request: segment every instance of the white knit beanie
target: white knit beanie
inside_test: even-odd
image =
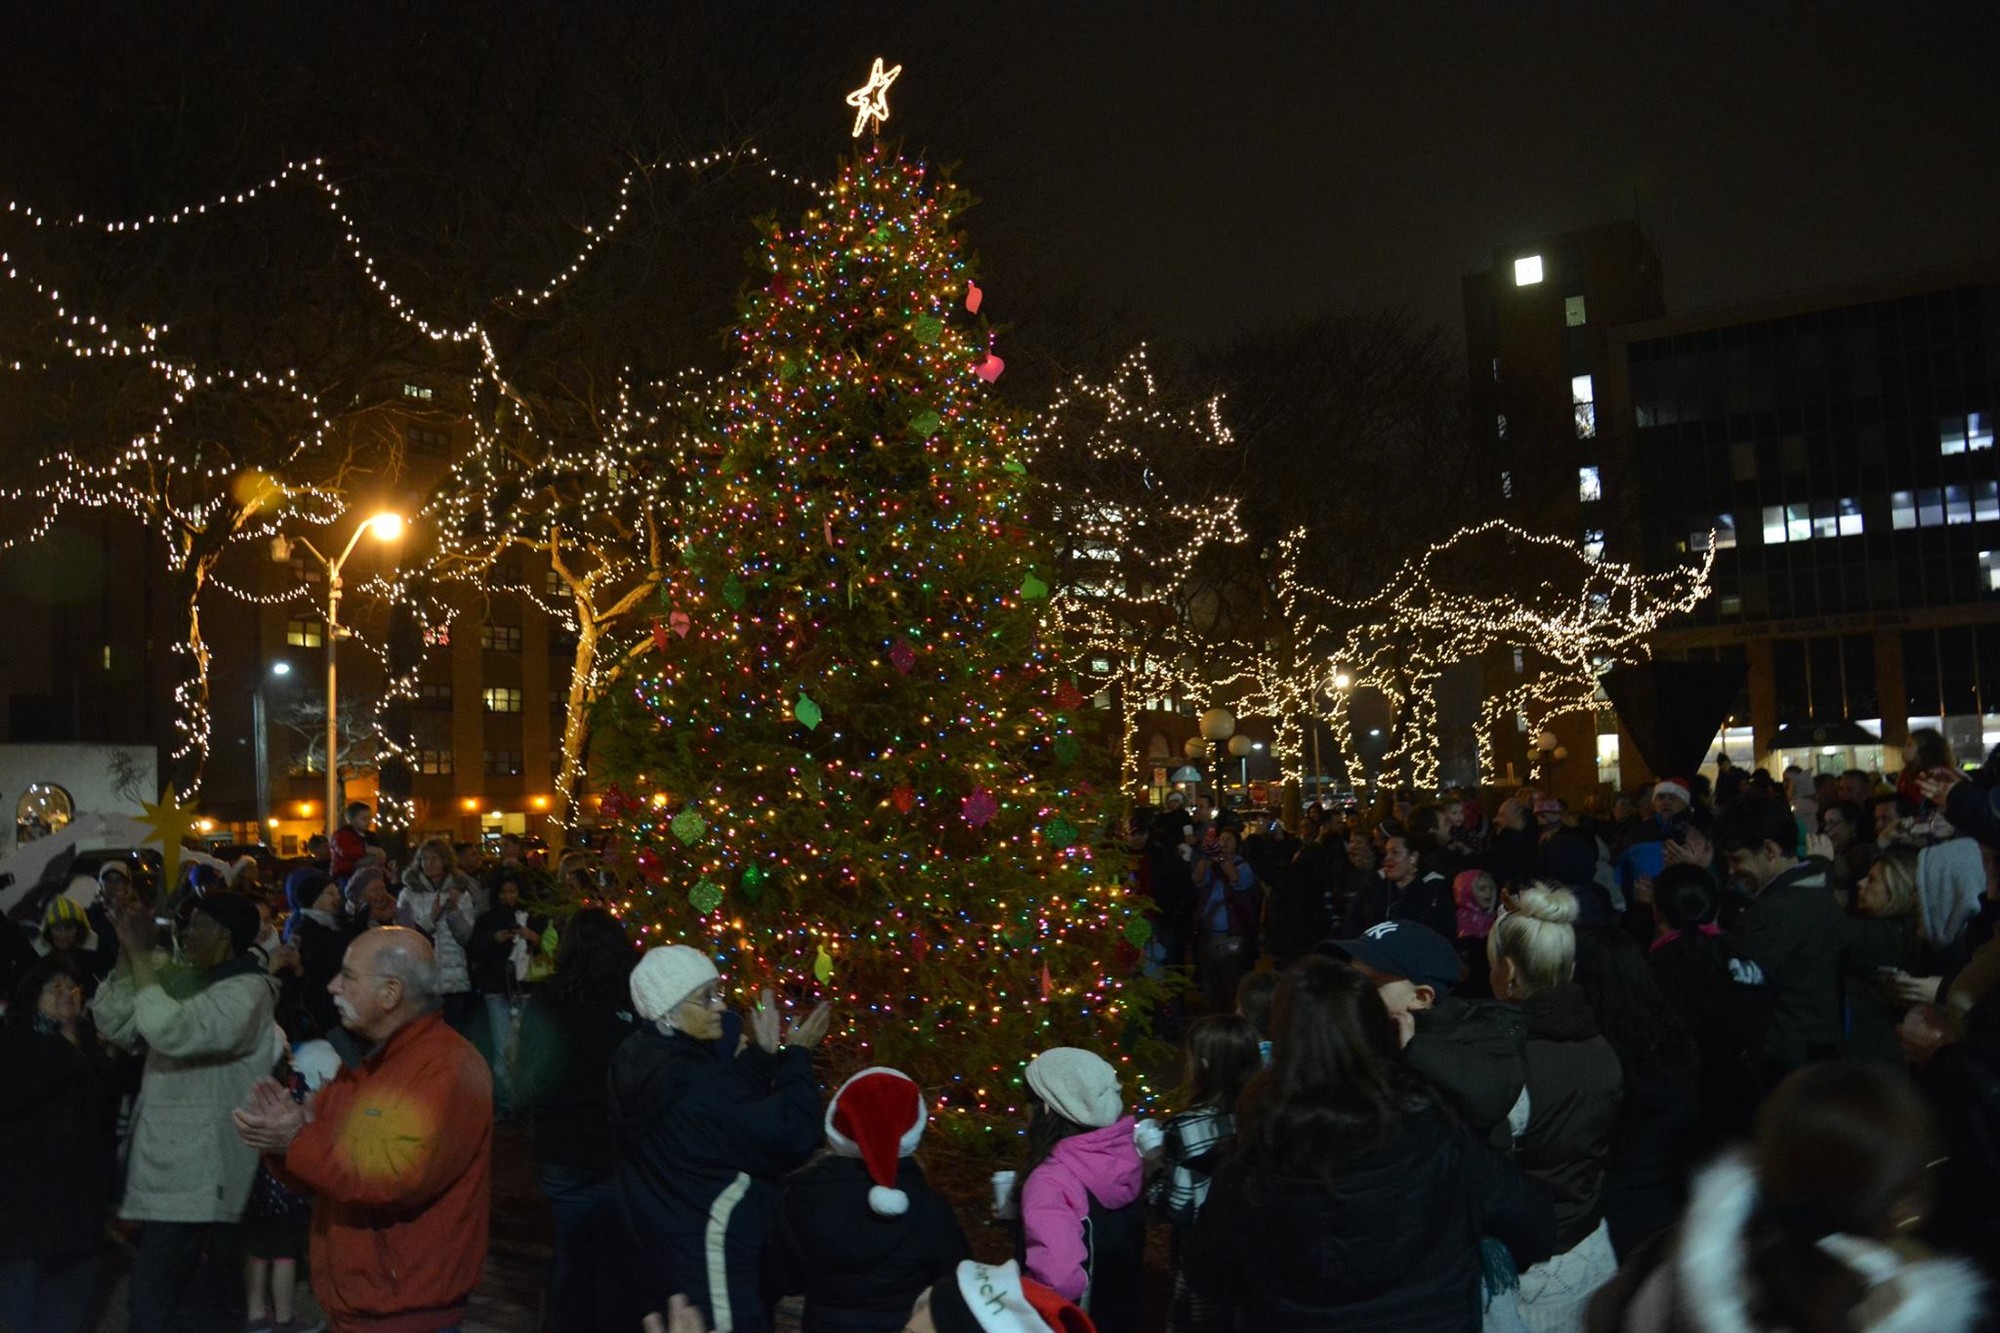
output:
[[[1089,1128],[1102,1128],[1113,1124],[1123,1112],[1122,1095],[1116,1071],[1100,1057],[1081,1048],[1057,1047],[1042,1053],[1027,1066],[1026,1079],[1032,1091],[1057,1114],[1074,1123]]]
[[[686,945],[673,945],[648,949],[630,976],[630,990],[635,1012],[644,1021],[658,1022],[664,1019],[696,990],[719,976],[713,961],[700,951]]]

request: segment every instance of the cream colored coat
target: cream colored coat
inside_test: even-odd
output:
[[[118,1045],[147,1052],[130,1153],[127,1186],[119,1215],[132,1221],[233,1222],[240,1218],[254,1181],[258,1155],[240,1141],[231,1118],[258,1079],[270,1074],[275,1063],[274,1010],[279,984],[262,970],[239,970],[235,966],[194,994],[176,1000],[156,983],[135,992],[131,977],[121,970],[101,987],[91,1005],[100,1033]]]

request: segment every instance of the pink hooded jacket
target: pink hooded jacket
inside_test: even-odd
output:
[[[1083,1298],[1086,1288],[1084,1228],[1093,1194],[1101,1207],[1117,1210],[1139,1198],[1143,1183],[1143,1162],[1134,1141],[1134,1120],[1128,1114],[1107,1127],[1072,1136],[1057,1143],[1048,1158],[1031,1173],[1021,1188],[1021,1215],[1025,1245],[1025,1273],[1073,1303]]]

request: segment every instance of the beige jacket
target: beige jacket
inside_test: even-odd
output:
[[[102,985],[91,1005],[100,1033],[123,1048],[147,1051],[130,1152],[127,1184],[120,1215],[126,1219],[180,1222],[234,1222],[240,1217],[254,1181],[258,1155],[240,1141],[231,1118],[257,1080],[272,1073],[277,1051],[273,1014],[279,985],[251,955],[218,969],[198,991],[177,999],[155,982],[135,992],[131,976],[121,970]]]

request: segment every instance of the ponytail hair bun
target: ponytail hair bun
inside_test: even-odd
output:
[[[1519,998],[1570,981],[1574,971],[1576,940],[1574,924],[1581,910],[1576,896],[1566,888],[1544,882],[1535,882],[1518,892],[1496,920],[1488,942],[1494,956],[1507,958],[1514,963],[1520,982]]]

